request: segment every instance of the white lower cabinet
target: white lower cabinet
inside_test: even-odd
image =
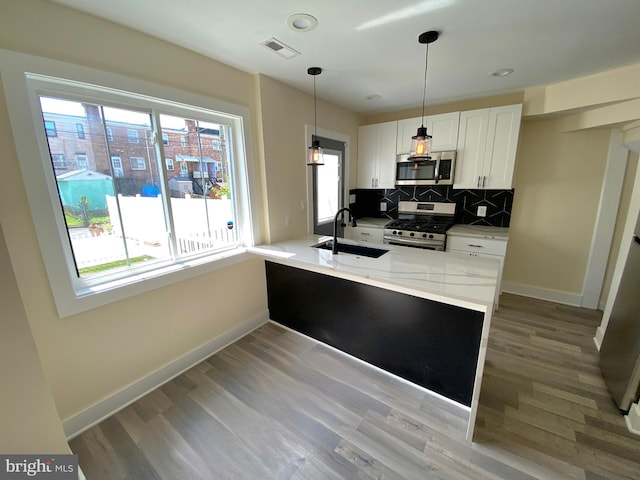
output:
[[[507,243],[506,239],[483,238],[476,236],[467,236],[455,234],[455,235],[448,234],[446,242],[446,251],[465,255],[489,258],[499,260],[500,263],[494,303],[495,308],[498,307],[501,290],[501,282]]]
[[[383,236],[384,230],[383,228],[371,227],[360,226],[352,227],[348,225],[345,229],[345,238],[346,238],[360,242],[369,242],[379,244],[383,244]]]

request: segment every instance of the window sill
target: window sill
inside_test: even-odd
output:
[[[100,285],[77,290],[67,299],[56,298],[56,303],[59,315],[62,318],[83,312],[156,289],[207,273],[225,268],[229,266],[243,262],[255,257],[249,253],[245,247],[241,247],[212,255],[191,260],[131,276],[118,280],[104,283]]]

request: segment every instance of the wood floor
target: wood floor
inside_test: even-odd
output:
[[[138,479],[458,479],[640,479],[640,437],[630,435],[601,378],[593,336],[601,318],[597,312],[504,294],[492,324],[474,444],[463,441],[468,412],[311,340],[269,323],[71,441],[70,445],[89,480]]]

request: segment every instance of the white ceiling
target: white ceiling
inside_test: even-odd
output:
[[[313,79],[306,72],[309,66],[320,66],[325,71],[316,79],[318,96],[360,113],[375,113],[417,107],[422,103],[425,46],[418,43],[417,36],[428,30],[441,31],[440,38],[430,46],[427,95],[427,105],[517,91],[527,87],[552,83],[622,66],[640,62],[640,0],[223,0],[52,0],[155,36],[251,73],[261,73],[308,92],[313,91]],[[319,26],[305,33],[291,31],[285,24],[289,15],[305,12],[317,18]],[[302,54],[285,60],[260,44],[273,36]],[[500,68],[512,68],[516,71],[508,77],[496,78],[488,74]],[[370,95],[380,95],[379,100],[366,100]],[[160,51],[156,61],[164,61]]]

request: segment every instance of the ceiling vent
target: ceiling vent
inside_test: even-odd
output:
[[[299,52],[280,41],[272,37],[262,43],[263,46],[287,60],[301,54]]]

